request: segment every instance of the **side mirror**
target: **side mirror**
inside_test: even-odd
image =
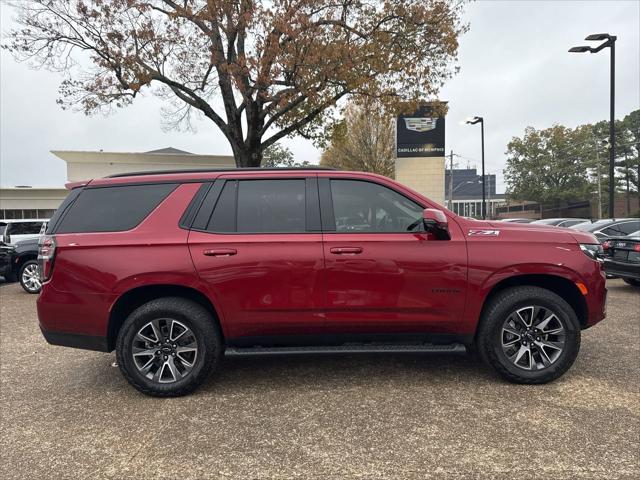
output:
[[[438,240],[449,240],[450,236],[448,228],[448,220],[446,215],[441,210],[428,208],[423,210],[423,222],[425,230],[426,231],[435,235]]]

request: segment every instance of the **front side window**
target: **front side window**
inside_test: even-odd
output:
[[[391,189],[371,182],[352,180],[331,180],[331,191],[336,228],[336,232],[399,232],[416,231],[420,229],[423,207]]]

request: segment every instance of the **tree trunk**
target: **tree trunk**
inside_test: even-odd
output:
[[[260,145],[247,146],[244,142],[242,145],[232,145],[233,154],[235,159],[236,167],[241,168],[255,168],[260,167],[263,159],[263,151]]]

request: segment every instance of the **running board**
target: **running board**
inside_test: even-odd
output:
[[[228,347],[224,354],[228,356],[278,355],[304,355],[327,354],[361,354],[384,353],[407,353],[411,354],[420,353],[455,354],[462,354],[466,353],[466,349],[464,345],[459,343],[445,344],[430,344],[427,343],[423,344],[351,344],[335,346],[265,347],[248,347],[244,348],[236,347]]]

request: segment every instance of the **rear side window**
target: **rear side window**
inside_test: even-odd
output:
[[[305,232],[305,180],[301,179],[285,180],[253,180],[239,181],[238,190],[237,221],[237,232],[263,232],[267,233],[284,232]]]
[[[216,205],[208,225],[207,230],[225,233],[236,232],[236,212],[235,208],[237,185],[237,181],[227,181],[224,186]]]
[[[54,231],[56,226],[68,208],[72,205],[79,195],[83,190],[82,188],[75,188],[66,196],[62,203],[55,212],[51,218],[49,222],[46,230],[46,234],[50,234]]]
[[[6,230],[8,234],[13,235],[31,235],[38,234],[42,226],[42,222],[17,222],[15,223],[9,224]]]
[[[154,208],[176,188],[178,184],[152,184],[148,185],[132,185],[112,187],[86,188],[79,194],[76,200],[63,215],[55,229],[55,233],[108,232],[124,231],[132,229],[144,220]]]
[[[313,192],[313,188],[307,189],[308,179],[263,179],[259,180],[226,180],[206,227],[207,231],[219,233],[294,233],[314,230],[312,225],[307,226],[307,207],[314,205],[313,198],[308,206],[307,196]],[[319,213],[310,208],[311,223],[319,222]],[[197,217],[194,226],[198,228],[199,221]],[[209,195],[216,195],[213,188]],[[317,194],[314,204],[317,210]],[[199,215],[207,213],[203,210]]]
[[[640,226],[640,221],[629,221],[631,222],[626,222],[612,225],[609,227],[602,230],[603,233],[608,236],[625,236],[637,230]]]

